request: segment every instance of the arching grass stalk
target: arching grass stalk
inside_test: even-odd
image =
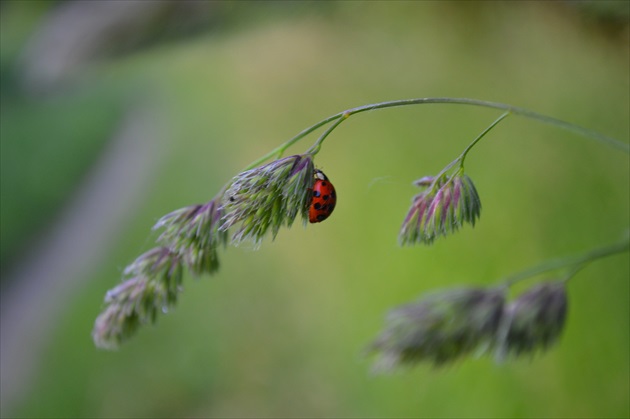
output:
[[[393,107],[406,106],[424,104],[456,104],[467,105],[491,108],[503,110],[516,115],[554,126],[603,143],[626,152],[630,154],[630,145],[619,141],[595,131],[555,118],[540,114],[523,108],[501,103],[465,98],[447,98],[421,98],[383,102],[357,107],[341,112],[326,119],[328,122],[336,119],[345,116],[344,120],[356,114],[368,111]],[[316,125],[321,126],[323,121]]]
[[[435,97],[437,98],[419,98],[381,102],[352,108],[333,115],[305,129],[292,138],[250,164],[243,170],[249,170],[272,158],[280,158],[288,148],[319,128],[333,121],[338,121],[332,127],[321,136],[311,148],[316,155],[323,142],[334,129],[351,116],[363,112],[395,107],[429,104],[456,104],[483,107],[503,110],[508,113],[523,117],[560,128],[602,143],[630,154],[630,145],[622,142],[593,130],[588,129],[575,124],[541,114],[527,109],[506,104],[467,98]]]

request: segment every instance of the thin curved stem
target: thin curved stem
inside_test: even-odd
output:
[[[331,126],[322,134],[311,148],[306,152],[314,155],[318,153],[321,147],[321,145],[328,135],[350,116],[348,113],[343,113],[332,126]]]
[[[360,106],[340,112],[325,119],[302,131],[292,138],[250,164],[243,170],[248,170],[277,155],[281,154],[289,147],[317,129],[335,120],[342,118],[346,119],[352,115],[368,111],[395,107],[426,104],[457,104],[484,107],[503,110],[510,113],[560,128],[605,144],[614,148],[630,153],[630,145],[595,131],[587,129],[577,125],[522,108],[500,103],[467,98],[435,97],[437,98],[420,98],[390,101]],[[339,120],[335,127],[328,130],[325,136],[320,137],[316,143],[319,149],[324,139],[340,124]]]
[[[508,116],[511,115],[509,111],[503,114],[498,118],[473,140],[459,156],[440,171],[434,178],[438,179],[446,173],[454,166],[459,162],[459,167],[456,173],[458,173],[464,169],[464,161],[469,151],[491,130],[500,122]],[[446,184],[451,182],[454,177],[453,175]],[[435,182],[434,187],[438,184]]]
[[[582,255],[564,258],[553,259],[545,262],[539,265],[521,272],[505,278],[502,282],[508,287],[520,281],[537,275],[543,273],[572,266],[577,268],[564,280],[570,279],[579,270],[583,268],[588,264],[598,259],[624,252],[630,250],[630,239],[626,237],[621,241],[612,245],[594,249]]]
[[[575,276],[591,262],[587,262],[582,264],[577,265],[566,274],[562,281],[566,283],[570,280]]]
[[[351,115],[362,112],[378,109],[392,107],[431,103],[436,104],[461,104],[499,109],[534,120],[561,128],[591,139],[602,142],[608,145],[626,152],[630,154],[630,145],[619,141],[595,131],[587,129],[577,125],[522,108],[501,103],[465,98],[418,98],[413,99],[390,101],[356,107],[336,115],[337,117],[345,113]]]
[[[305,129],[289,140],[282,144],[263,156],[251,163],[243,170],[249,170],[257,166],[271,158],[277,155],[281,155],[285,150],[309,134],[321,127],[341,117],[344,113],[340,113],[329,117],[323,120],[312,126]]]
[[[464,161],[467,155],[472,148],[490,131],[500,122],[511,114],[508,110],[498,118],[473,140],[466,148],[462,153],[458,159],[460,163],[460,167],[464,168]]]

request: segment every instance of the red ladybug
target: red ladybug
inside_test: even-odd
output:
[[[317,223],[323,221],[328,218],[335,208],[336,200],[336,194],[335,189],[324,173],[320,170],[316,169],[314,173],[315,181],[313,187],[313,196],[309,211],[309,219],[310,223]]]

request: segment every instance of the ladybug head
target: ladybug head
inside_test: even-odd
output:
[[[327,178],[325,174],[320,170],[319,169],[315,169],[314,174],[315,179],[318,180],[327,180]]]

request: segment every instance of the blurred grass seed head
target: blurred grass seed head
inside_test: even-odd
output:
[[[461,357],[483,346],[489,346],[492,342],[499,326],[505,300],[505,289],[461,288],[430,293],[416,303],[408,304],[391,310],[387,316],[385,329],[369,348],[379,352],[380,356],[375,365],[377,371],[388,370],[400,364],[410,364],[422,361],[428,361],[436,365],[442,365]]]
[[[518,356],[527,353],[532,353],[539,349],[543,350],[551,346],[559,337],[563,329],[566,320],[568,303],[565,280],[541,283],[533,287],[506,306],[503,316],[497,351],[497,359],[501,361],[511,354]]]
[[[417,302],[393,309],[387,316],[385,329],[367,349],[378,354],[374,367],[376,372],[388,371],[398,366],[415,364],[426,361],[436,366],[444,365],[471,354],[481,355],[491,349],[495,350],[497,361],[501,361],[509,354],[519,355],[547,349],[558,340],[565,323],[567,304],[565,282],[555,281],[536,285],[508,304],[506,300],[507,287],[502,286],[490,289],[468,288],[445,290],[428,294]]]

